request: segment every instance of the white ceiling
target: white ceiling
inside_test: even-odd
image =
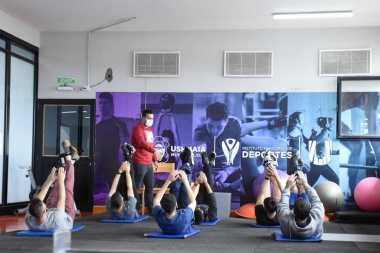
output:
[[[104,31],[143,31],[196,30],[264,29],[287,28],[334,27],[380,26],[380,0],[0,0],[0,9],[40,31],[55,31],[62,32],[77,31],[81,32],[93,30],[129,17],[136,17],[136,19],[104,29]],[[273,20],[271,14],[277,12],[289,12],[340,11],[347,11],[352,10],[355,14],[353,18],[341,18],[297,20]]]

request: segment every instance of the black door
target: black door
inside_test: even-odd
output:
[[[63,152],[61,142],[66,139],[70,141],[72,146],[76,147],[80,154],[80,159],[74,164],[75,170],[75,178],[74,195],[77,209],[83,212],[92,212],[93,207],[93,203],[94,153],[95,100],[69,100],[46,99],[38,101],[37,115],[36,120],[36,135],[35,164],[33,169],[35,180],[37,185],[42,185],[51,171],[52,167],[59,165],[59,160],[58,155]]]

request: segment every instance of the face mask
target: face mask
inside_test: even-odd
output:
[[[153,124],[153,120],[149,119],[148,119],[145,124],[146,127],[151,127]]]

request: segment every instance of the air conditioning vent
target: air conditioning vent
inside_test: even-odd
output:
[[[273,75],[272,69],[273,65],[273,52],[244,51],[225,51],[224,60],[224,76],[229,77],[268,77]]]
[[[133,77],[176,77],[180,75],[180,52],[176,51],[171,51],[169,52],[134,52],[134,62]]]
[[[334,50],[320,50],[319,64],[320,68],[319,75],[322,76],[341,76],[364,75],[371,75],[372,49],[356,49]]]

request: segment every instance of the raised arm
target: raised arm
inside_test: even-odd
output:
[[[159,114],[158,115],[156,120],[155,118],[155,122],[154,127],[153,129],[155,134],[160,135],[160,127],[162,119],[162,117],[163,117],[165,113],[164,112],[160,110]]]
[[[120,167],[117,174],[115,176],[110,190],[108,196],[112,196],[116,191],[117,187],[120,177],[121,174],[125,171],[126,171],[127,165],[128,162],[123,162]],[[130,195],[127,192],[128,196]],[[128,183],[127,181],[127,185],[129,185]]]
[[[203,172],[200,173],[200,174],[193,185],[192,188],[193,193],[196,198],[197,194],[198,196],[200,185],[202,182],[202,177],[201,177]]]
[[[165,193],[165,192],[169,185],[179,177],[179,171],[175,170],[177,171],[172,171],[169,175],[169,176],[163,185],[160,189],[155,196],[153,200],[153,208],[156,206],[161,206],[160,203],[160,202],[162,198]]]
[[[268,127],[269,124],[267,120],[261,120],[263,121],[258,121],[247,123],[243,123],[241,126],[241,132],[240,137],[243,137],[248,134],[254,131]]]
[[[273,197],[278,200],[280,200],[282,191],[284,190],[284,185],[280,177],[279,177],[277,169],[271,165],[269,165],[268,168],[271,175],[270,179],[274,186],[273,193]]]
[[[188,180],[187,175],[183,170],[180,170],[179,172],[179,176],[181,180],[185,186],[187,191],[189,202],[189,203],[188,207],[192,209],[194,212],[196,205],[196,200],[193,192],[190,186],[190,184]]]
[[[47,194],[48,190],[52,184],[53,184],[57,177],[56,175],[56,171],[57,171],[55,167],[53,167],[47,179],[38,195],[36,197],[43,201]]]
[[[66,194],[64,181],[66,176],[66,172],[63,167],[60,167],[58,171],[59,192],[59,199],[57,203],[57,208],[65,210],[65,208]]]
[[[130,163],[128,162],[126,162],[126,171],[125,169],[126,175],[127,192],[127,196],[130,197],[134,197],[133,187],[132,185],[132,181],[130,173]]]
[[[168,117],[169,116],[171,124],[171,126],[174,136],[174,143],[176,146],[180,146],[180,140],[178,132],[177,124],[174,117],[172,112],[167,112]]]
[[[271,196],[270,183],[270,178],[271,176],[268,169],[269,165],[266,170],[265,173],[265,178],[260,187],[259,193],[257,197],[256,205],[263,205],[265,198],[269,197]]]

